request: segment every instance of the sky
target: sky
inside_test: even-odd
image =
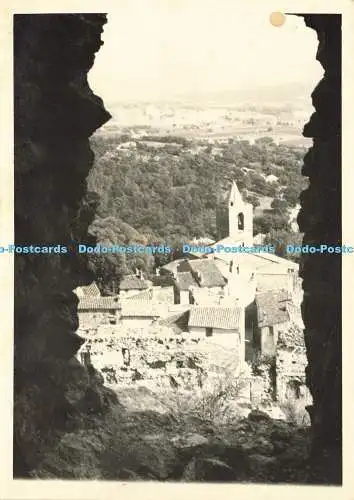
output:
[[[218,92],[243,89],[252,86],[268,86],[286,83],[300,83],[308,85],[310,93],[323,74],[322,68],[315,58],[317,47],[317,39],[315,31],[306,27],[302,18],[287,15],[283,27],[274,27],[270,22],[270,9],[250,9],[233,0],[118,0],[115,10],[107,13],[108,19],[102,37],[104,44],[96,56],[95,64],[88,75],[91,88],[108,103],[123,100],[166,99],[190,92]]]

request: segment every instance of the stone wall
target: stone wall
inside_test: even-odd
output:
[[[262,292],[260,291],[265,291],[275,289],[285,289],[292,293],[294,286],[294,277],[288,274],[285,269],[284,274],[280,274],[280,269],[278,274],[272,274],[258,273],[256,277],[257,283],[257,291]]]
[[[210,381],[214,374],[221,373],[229,367],[236,377],[238,365],[238,352],[237,345],[227,348],[196,335],[175,335],[172,331],[168,334],[161,335],[137,334],[132,331],[128,334],[122,335],[114,334],[102,335],[90,335],[86,337],[87,341],[83,348],[87,345],[91,345],[91,362],[104,376],[106,384],[118,387],[140,383],[156,391],[163,387],[170,387],[172,376],[179,387],[195,390],[207,377]],[[129,363],[124,363],[122,349],[127,349],[129,353]]]
[[[104,310],[106,311],[79,311],[78,315],[79,321],[80,330],[91,329],[97,328],[101,325],[106,325],[113,324],[114,320],[117,323],[119,319],[118,312],[114,310],[110,311]]]
[[[138,316],[139,313],[137,313],[137,316],[132,317],[128,316],[126,317],[122,317],[120,320],[120,325],[121,325],[125,328],[130,328],[135,329],[139,331],[146,330],[151,326],[154,324],[154,317],[150,317]]]
[[[290,322],[286,328],[280,328],[278,332],[275,361],[275,396],[278,401],[292,400],[301,399],[305,405],[312,403],[306,384],[306,371],[307,361],[304,337],[303,332],[303,328],[295,322]],[[288,389],[297,386],[301,389],[298,394],[292,394]]]
[[[174,304],[174,287],[173,285],[171,286],[153,286],[152,288],[153,296],[153,300],[159,303],[170,304]]]
[[[313,404],[310,409],[313,434],[312,461],[313,467],[313,480],[318,482],[341,483],[342,446],[341,442],[342,424],[341,407],[342,403],[341,376],[341,254],[312,254],[302,256],[301,267],[301,276],[303,280],[304,297],[302,306],[308,362],[307,375],[307,382],[313,398]],[[317,32],[319,43],[316,57],[325,71],[324,76],[312,93],[312,101],[315,111],[303,131],[304,137],[313,137],[313,145],[304,158],[303,175],[309,177],[309,187],[301,195],[301,209],[298,216],[299,230],[304,233],[304,244],[318,245],[322,244],[341,245],[341,15],[318,15],[304,15],[306,25]]]
[[[297,382],[301,386],[306,386],[306,378],[305,374],[307,362],[306,352],[302,349],[293,348],[295,349],[278,349],[276,357],[276,398],[281,401],[288,398],[287,389],[291,384],[291,382]],[[304,397],[306,397],[307,402],[311,402],[306,390],[302,391]]]
[[[224,298],[224,293],[221,287],[208,288],[206,287],[202,288],[193,287],[191,290],[191,294],[193,298],[193,305],[218,305],[222,304],[223,296]],[[186,294],[189,292],[183,292]]]
[[[101,32],[106,20],[105,15],[83,14],[14,15],[15,211],[15,244],[71,245],[73,239],[93,246],[96,242],[88,236],[87,229],[93,219],[95,207],[82,200],[87,192],[86,180],[94,158],[87,138],[110,118],[100,98],[94,95],[87,82],[87,74],[101,45]],[[69,418],[72,426],[76,415],[78,423],[88,407],[89,393],[100,392],[101,398],[94,409],[98,414],[116,400],[115,394],[99,384],[74,357],[83,340],[75,333],[78,327],[77,304],[79,299],[72,291],[78,286],[90,284],[93,278],[87,270],[86,256],[71,253],[64,255],[15,255],[15,340],[14,435],[14,477],[27,477],[68,426]]]

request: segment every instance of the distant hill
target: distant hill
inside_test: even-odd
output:
[[[247,105],[262,108],[285,108],[290,111],[295,109],[299,110],[311,111],[311,102],[310,95],[313,89],[313,84],[294,83],[271,86],[255,86],[239,90],[228,90],[220,92],[193,92],[183,93],[169,99],[156,99],[148,101],[144,100],[139,101],[131,100],[108,102],[105,103],[112,113],[119,115],[119,110],[126,108],[142,108],[149,105],[160,107],[169,106],[172,108],[186,107],[197,107],[201,109],[211,107],[228,107],[233,108]]]
[[[235,105],[235,104],[248,102],[260,105],[264,105],[272,103],[280,105],[289,103],[296,104],[302,102],[305,104],[311,105],[309,97],[312,90],[311,84],[295,83],[291,83],[272,86],[256,86],[238,90],[230,90],[219,92],[213,92],[197,93],[191,92],[178,95],[178,100],[199,103],[215,103]]]

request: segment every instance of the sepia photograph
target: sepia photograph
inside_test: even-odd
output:
[[[353,259],[354,242],[342,239],[342,14],[248,8],[240,2],[124,0],[108,11],[90,11],[13,13],[14,239],[0,242],[0,259],[14,259],[13,361],[13,479],[99,481],[339,486],[343,485],[342,462],[342,260]]]

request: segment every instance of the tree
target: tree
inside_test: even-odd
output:
[[[95,274],[102,290],[112,290],[114,284],[120,281],[121,276],[130,272],[137,268],[147,272],[153,270],[154,260],[152,254],[142,253],[106,252],[108,253],[95,253],[89,254],[89,259],[91,268]],[[105,247],[140,245],[147,245],[147,239],[132,227],[118,219],[111,217],[101,218],[97,217],[91,226],[90,231],[97,239],[97,243]]]
[[[255,208],[261,205],[260,204],[258,197],[254,195],[251,194],[244,197],[245,201],[252,204],[254,208]]]
[[[288,204],[286,200],[283,200],[278,198],[274,198],[271,204],[271,208],[273,208],[275,212],[280,213],[285,213],[288,207]]]
[[[303,234],[285,230],[271,230],[269,234],[266,237],[264,243],[266,245],[270,245],[274,246],[276,255],[295,261],[299,261],[299,255],[293,254],[287,254],[286,249],[287,245],[301,246],[302,242]]]
[[[289,231],[290,229],[287,214],[283,215],[279,214],[264,214],[255,218],[253,224],[254,230],[254,234],[262,233],[265,234],[270,233],[271,230],[282,230]]]
[[[264,137],[258,138],[255,140],[255,144],[258,146],[268,147],[270,146],[274,146],[275,144],[274,140],[272,137],[266,136]]]
[[[93,225],[100,242],[107,240],[113,243],[137,241],[151,241],[151,237],[167,244],[174,238],[182,242],[197,236],[209,236],[216,240],[221,232],[228,234],[227,211],[220,219],[216,194],[227,195],[232,181],[236,180],[239,189],[257,193],[248,196],[247,201],[258,207],[258,196],[268,196],[275,198],[273,212],[254,220],[255,232],[268,232],[272,229],[288,229],[285,205],[294,206],[305,183],[301,176],[301,161],[304,151],[277,144],[269,137],[258,139],[254,145],[247,140],[234,139],[227,144],[216,144],[221,153],[215,157],[205,151],[208,146],[208,141],[200,139],[193,141],[172,134],[160,135],[159,131],[149,129],[142,140],[134,139],[136,146],[126,150],[116,150],[119,143],[126,138],[122,137],[124,130],[106,136],[102,134],[94,135],[91,142],[95,155],[95,163],[88,180],[89,189],[99,194],[101,204],[97,207],[99,224],[95,221]],[[80,219],[83,224],[89,224],[92,219],[90,212],[93,203],[82,210]],[[275,174],[280,180],[276,183],[267,183],[262,174]],[[124,257],[124,264],[128,270],[133,266],[132,257]],[[160,148],[147,147],[147,141],[158,141],[162,143]],[[148,269],[155,264],[144,258],[140,265]],[[257,173],[241,169],[242,167],[258,169]],[[284,190],[284,200],[279,201],[282,190]],[[172,143],[179,143],[178,148]],[[128,227],[123,227],[123,221]]]
[[[289,206],[294,207],[295,207],[298,202],[299,204],[299,199],[300,193],[302,189],[302,186],[300,186],[288,185],[283,192],[283,196],[286,201],[288,202]]]

